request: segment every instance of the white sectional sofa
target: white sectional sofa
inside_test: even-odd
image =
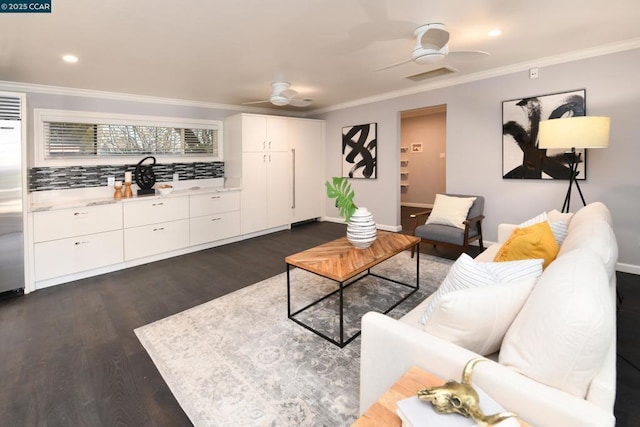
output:
[[[616,421],[613,412],[616,387],[616,269],[618,250],[609,211],[603,203],[595,202],[579,210],[569,220],[566,237],[560,246],[557,256],[537,279],[508,325],[504,337],[498,337],[499,352],[486,356],[492,360],[476,365],[472,383],[481,388],[508,410],[518,413],[521,419],[535,426],[614,426]],[[428,333],[420,320],[435,293],[399,320],[374,312],[367,313],[362,320],[360,411],[365,412],[410,366],[417,366],[442,378],[459,380],[464,365],[478,354],[450,341]],[[475,259],[479,262],[491,262],[516,226],[501,224],[498,233],[499,243],[493,245]],[[485,303],[488,312],[508,302],[498,299],[494,305]]]

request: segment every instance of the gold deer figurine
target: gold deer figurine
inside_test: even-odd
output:
[[[479,404],[479,396],[472,386],[471,381],[473,370],[476,364],[487,359],[479,357],[470,360],[463,369],[462,378],[462,382],[450,381],[441,386],[434,387],[430,387],[419,390],[417,394],[419,399],[430,402],[437,413],[442,414],[456,413],[472,419],[481,427],[487,427],[494,426],[507,418],[517,417],[517,414],[510,412],[503,412],[491,415],[484,415]]]

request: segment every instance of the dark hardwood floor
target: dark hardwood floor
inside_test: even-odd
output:
[[[344,235],[345,225],[330,223],[309,223],[289,230],[162,261],[40,290],[27,296],[0,299],[0,426],[189,426],[190,422],[176,401],[133,332],[135,328],[184,310],[285,271],[285,256]],[[640,373],[627,362],[640,363],[640,348],[635,337],[640,321],[640,276],[619,274],[619,285],[624,297],[618,320],[619,352],[625,358],[618,360],[618,399],[616,410],[621,426],[640,425],[639,410],[634,407],[640,396]],[[459,254],[439,252],[427,248],[422,250],[453,259]]]

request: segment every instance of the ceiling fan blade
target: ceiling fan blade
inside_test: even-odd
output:
[[[490,56],[489,52],[477,50],[451,50],[448,56],[456,59],[475,60],[484,58]]]
[[[312,101],[312,100],[307,98],[303,99],[291,98],[289,101],[289,105],[296,107],[305,107],[311,105]]]
[[[263,100],[259,101],[255,101],[247,102],[242,103],[242,105],[248,105],[255,104],[268,103],[271,101],[269,100]]]
[[[402,65],[412,62],[412,59],[408,59],[403,61],[388,65],[381,68],[379,68],[375,70],[376,72],[385,70],[396,67]]]

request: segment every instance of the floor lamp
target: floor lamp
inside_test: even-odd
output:
[[[578,117],[563,118],[541,121],[539,126],[538,143],[538,149],[570,149],[569,153],[565,151],[565,156],[570,169],[569,185],[561,212],[569,212],[572,188],[575,183],[583,205],[587,206],[577,179],[578,166],[581,161],[581,152],[576,152],[576,149],[599,148],[607,148],[609,140],[610,119],[607,117],[582,116]]]

